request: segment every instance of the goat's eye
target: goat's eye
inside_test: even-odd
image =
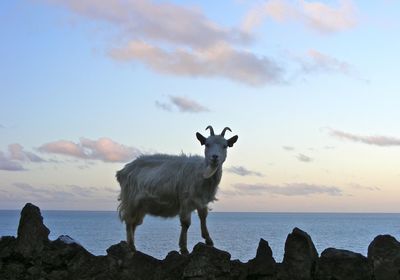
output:
[[[211,145],[207,143],[205,145],[207,148]]]
[[[227,147],[227,145],[224,145],[223,148],[226,149]]]

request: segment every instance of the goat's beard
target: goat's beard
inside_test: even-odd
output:
[[[206,179],[207,179],[213,176],[217,170],[219,165],[212,165],[208,164],[205,169],[203,173],[203,178]]]

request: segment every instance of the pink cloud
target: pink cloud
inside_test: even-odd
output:
[[[131,160],[139,155],[141,153],[138,149],[120,144],[108,138],[103,137],[97,140],[92,140],[85,138],[80,139],[79,143],[75,143],[71,141],[61,140],[52,142],[45,144],[38,148],[42,152],[65,155],[85,159],[100,160],[106,162],[125,162]]]
[[[382,146],[400,146],[400,138],[391,137],[387,136],[372,135],[368,136],[363,136],[350,133],[337,130],[331,130],[330,133],[332,136],[351,141],[356,142],[358,142],[371,145]]]
[[[60,154],[72,156],[82,158],[86,158],[87,156],[84,152],[82,146],[71,141],[61,140],[53,142],[47,143],[38,148],[39,151],[43,152]]]
[[[336,5],[330,5],[317,1],[312,2],[303,0],[292,1],[282,0],[270,0],[260,6],[257,6],[247,14],[242,24],[242,29],[249,32],[262,23],[265,18],[270,18],[278,22],[297,22],[302,24],[310,29],[322,34],[328,34],[346,30],[355,27],[358,21],[355,8],[351,0],[342,0]]]
[[[150,67],[151,69],[161,73],[180,76],[201,77],[216,77],[218,76],[241,82],[253,86],[260,86],[269,83],[274,83],[281,82],[283,71],[275,62],[264,56],[258,56],[251,52],[236,49],[228,44],[218,44],[211,47],[200,49],[193,49],[179,48],[168,50],[159,47],[142,41],[132,41],[127,46],[111,50],[110,55],[115,59],[125,61],[138,60]]]
[[[11,160],[25,161],[38,162],[42,162],[46,161],[37,155],[31,152],[27,151],[24,150],[23,146],[17,143],[13,143],[15,144],[10,144],[8,147],[9,153],[10,155],[9,156]]]
[[[26,169],[20,164],[19,163],[9,159],[9,158],[4,155],[4,153],[0,151],[0,170],[9,171],[22,171]]]
[[[166,1],[154,1],[134,0],[130,1],[116,0],[103,1],[93,0],[42,0],[63,7],[87,20],[97,23],[108,23],[118,35],[118,39],[112,40],[113,44],[108,46],[108,54],[114,59],[123,62],[138,62],[144,64],[154,71],[159,73],[179,76],[208,78],[221,77],[254,86],[258,86],[271,83],[282,82],[283,71],[271,59],[243,48],[253,41],[253,36],[239,27],[224,26],[208,18],[200,8],[183,4],[177,4]]]

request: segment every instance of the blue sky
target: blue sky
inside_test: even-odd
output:
[[[399,50],[400,4],[396,1],[308,1],[302,0],[232,1],[151,1],[39,0],[11,1],[0,2],[0,61],[0,209],[17,209],[30,200],[45,209],[115,210],[117,204],[118,186],[114,178],[115,171],[141,153],[202,154],[202,148],[194,137],[197,131],[206,134],[205,127],[212,124],[217,131],[228,125],[240,139],[229,152],[217,202],[210,206],[216,211],[263,211],[400,212],[398,204],[400,172],[399,88],[397,66],[400,62]]]

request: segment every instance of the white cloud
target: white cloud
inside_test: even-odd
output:
[[[85,159],[100,160],[106,162],[126,162],[131,160],[140,155],[140,151],[138,149],[120,144],[106,137],[96,140],[92,140],[85,138],[81,138],[79,143],[75,143],[71,141],[61,140],[47,143],[38,148],[39,151],[49,153],[65,155]]]

